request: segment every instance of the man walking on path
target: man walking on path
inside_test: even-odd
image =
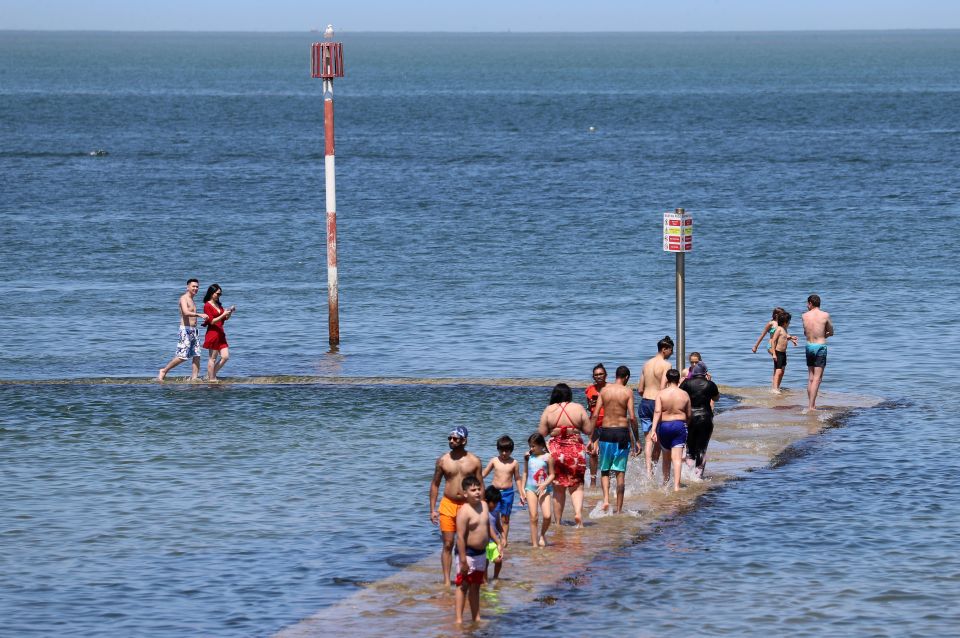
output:
[[[815,410],[817,397],[827,360],[827,338],[834,335],[834,329],[829,314],[820,309],[821,299],[817,294],[811,294],[807,300],[808,311],[802,315],[803,327],[806,340],[806,359],[808,370],[808,380],[807,389],[809,410]]]
[[[474,476],[483,488],[482,464],[479,458],[466,450],[468,431],[465,426],[455,426],[448,435],[449,451],[437,459],[429,493],[430,519],[434,525],[439,525],[443,546],[441,556],[442,575],[441,582],[447,585],[451,584],[452,553],[456,537],[456,523],[459,510],[468,501],[462,487],[463,479],[469,476]],[[445,481],[443,495],[438,508],[437,503],[441,481]]]
[[[674,491],[679,491],[681,474],[683,449],[687,441],[687,424],[691,416],[691,403],[689,395],[678,387],[679,379],[679,371],[672,369],[666,372],[666,386],[659,394],[655,402],[655,411],[651,435],[653,442],[658,443],[662,449],[662,471],[664,483],[668,483],[672,467]]]
[[[652,425],[656,399],[660,392],[666,385],[666,373],[672,366],[668,360],[673,353],[674,344],[670,336],[666,336],[657,343],[658,353],[644,364],[638,384],[638,391],[641,397],[638,409],[640,426],[645,437],[644,448],[646,472],[649,479],[653,477],[653,466],[659,458],[660,447],[655,445],[651,437]]]
[[[194,298],[199,289],[199,280],[192,278],[187,281],[186,291],[179,298],[180,325],[179,329],[178,344],[175,355],[167,365],[158,372],[157,380],[162,383],[166,375],[174,368],[188,359],[192,359],[192,372],[191,381],[199,380],[200,362],[200,349],[201,345],[196,321],[197,317],[206,320],[207,316],[202,313],[197,313]]]
[[[598,452],[603,496],[602,510],[608,511],[610,504],[610,473],[614,472],[616,483],[616,513],[622,512],[625,489],[625,476],[629,454],[632,448],[635,455],[639,455],[638,426],[634,414],[633,390],[629,386],[630,369],[622,365],[617,368],[615,384],[606,384],[599,394],[591,421],[594,428],[592,447]],[[600,412],[604,413],[602,429],[596,427]]]

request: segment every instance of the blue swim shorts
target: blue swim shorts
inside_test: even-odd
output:
[[[638,417],[642,433],[645,434],[651,429],[653,416],[655,411],[655,400],[641,398],[639,407],[638,408]]]
[[[612,428],[606,427],[598,430],[598,442],[599,472],[625,472],[630,450],[630,434],[628,428],[624,427]]]
[[[502,515],[510,516],[514,505],[515,489],[511,487],[508,489],[500,489],[501,499],[494,510],[494,513],[498,513]]]
[[[657,431],[657,435],[661,448],[665,449],[672,449],[672,448],[685,445],[687,440],[687,430],[685,422],[681,420],[661,422],[658,426]]]
[[[806,362],[808,367],[825,368],[827,356],[827,344],[812,344],[808,343],[806,346]]]
[[[185,360],[201,356],[201,346],[198,328],[186,326],[180,326],[178,336],[178,343],[175,355],[176,358]]]

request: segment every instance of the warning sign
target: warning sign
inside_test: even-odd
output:
[[[665,212],[663,218],[663,250],[668,252],[683,253],[692,251],[693,229],[692,216],[683,209],[677,209],[673,212]]]

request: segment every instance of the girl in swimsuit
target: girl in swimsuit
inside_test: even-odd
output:
[[[525,458],[525,471],[526,481],[525,488],[530,517],[531,545],[542,547],[546,546],[545,536],[551,523],[552,484],[555,478],[554,469],[554,461],[547,449],[544,437],[538,433],[534,433],[528,439],[530,449]],[[538,510],[542,510],[543,515],[538,534]]]
[[[559,383],[553,388],[549,404],[541,416],[537,432],[542,436],[551,436],[547,449],[554,462],[556,476],[554,482],[554,517],[557,524],[561,524],[568,489],[573,502],[575,526],[582,527],[583,487],[586,469],[585,448],[581,433],[591,436],[593,430],[587,412],[580,404],[572,402],[572,391],[566,383]]]

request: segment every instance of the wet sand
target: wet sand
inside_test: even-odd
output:
[[[840,422],[850,411],[878,404],[879,398],[821,392],[820,410],[807,414],[803,409],[806,404],[805,387],[774,395],[765,388],[741,388],[721,386],[721,393],[738,397],[741,402],[716,416],[714,434],[709,447],[706,481],[683,480],[684,489],[676,493],[644,478],[642,458],[631,458],[627,473],[626,514],[598,516],[599,488],[587,488],[584,501],[585,529],[573,528],[573,511],[568,499],[563,526],[551,526],[547,548],[531,548],[529,541],[528,512],[515,506],[511,523],[510,542],[500,581],[483,586],[481,601],[481,623],[466,622],[462,629],[453,623],[454,588],[439,585],[439,534],[436,549],[423,559],[382,580],[367,585],[363,590],[275,634],[279,638],[298,638],[325,635],[332,632],[370,636],[391,635],[446,636],[482,627],[508,611],[537,601],[547,604],[554,602],[550,592],[557,584],[573,584],[598,555],[643,540],[665,522],[697,506],[699,496],[731,480],[743,477],[752,469],[770,466],[791,444]],[[513,385],[554,385],[553,383],[519,382]],[[507,380],[489,380],[491,385],[508,385]],[[452,384],[474,381],[452,380],[442,380]],[[364,383],[378,383],[370,378]]]

